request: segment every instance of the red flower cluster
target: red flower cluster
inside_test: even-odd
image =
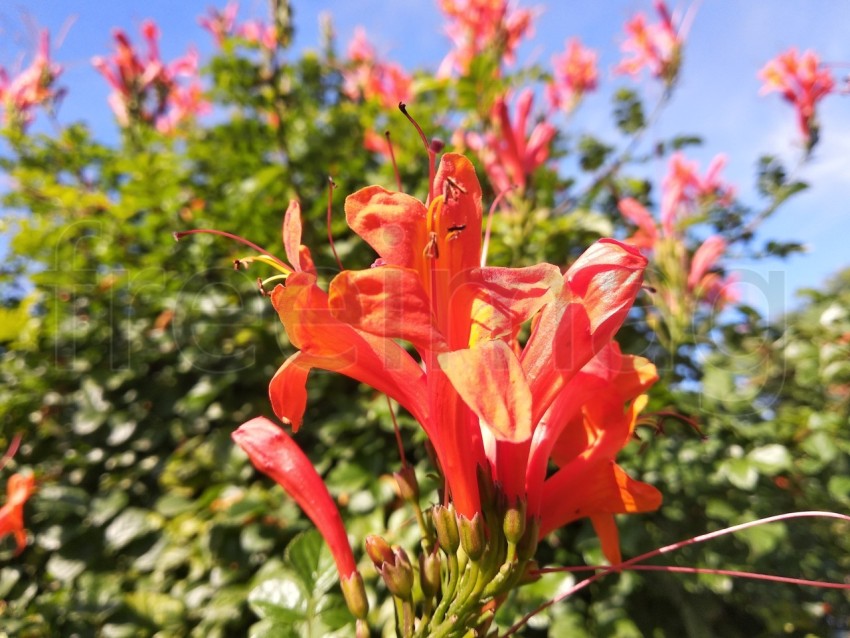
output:
[[[454,48],[444,59],[438,70],[438,76],[447,77],[454,71],[466,75],[473,59],[484,51],[491,49],[499,51],[505,62],[512,63],[520,40],[527,35],[531,35],[533,14],[532,10],[511,8],[507,0],[439,0],[440,7],[449,20],[445,30],[452,42]]]
[[[572,111],[585,93],[596,88],[598,79],[597,58],[597,53],[590,49],[583,47],[577,38],[572,38],[566,44],[566,48],[564,52],[553,57],[553,81],[547,86],[547,94],[553,108],[562,108],[568,112]]]
[[[15,473],[9,479],[6,487],[7,495],[6,502],[0,509],[0,540],[9,534],[13,534],[17,547],[18,554],[26,547],[27,539],[26,532],[24,527],[23,510],[24,505],[35,490],[35,480],[33,474],[23,474]]]
[[[614,513],[646,511],[659,507],[661,496],[655,488],[630,479],[613,459],[630,439],[637,415],[646,400],[642,393],[656,380],[654,365],[639,357],[622,355],[612,338],[625,318],[641,286],[646,260],[637,250],[613,240],[599,240],[563,274],[550,263],[523,268],[481,267],[481,190],[471,163],[461,155],[445,154],[433,180],[427,204],[405,194],[370,185],[348,197],[345,206],[348,225],[375,249],[379,257],[371,269],[341,272],[330,283],[329,292],[320,289],[305,247],[301,246],[297,204],[290,205],[283,233],[289,265],[264,255],[261,259],[286,273],[286,285],[276,286],[270,296],[292,344],[300,349],[281,366],[269,386],[274,413],[297,432],[307,404],[306,378],[313,368],[336,371],[367,384],[395,399],[418,420],[433,444],[450,499],[460,516],[472,520],[488,505],[479,489],[482,472],[512,503],[527,503],[527,519],[540,525],[541,535],[580,517],[591,517],[611,562],[620,561]],[[279,436],[261,446],[251,444],[254,435],[268,440],[267,427],[248,424],[237,439],[257,463],[259,448],[264,450],[257,467],[273,475],[281,469],[267,459],[285,440]],[[316,521],[326,538],[340,537],[335,516]],[[516,340],[521,326],[531,320],[532,332],[524,346]],[[347,551],[336,548],[338,563],[346,566]],[[398,341],[408,341],[419,355],[414,358]],[[547,478],[550,458],[562,468]],[[330,505],[302,503],[305,509]]]
[[[343,90],[347,96],[353,99],[377,100],[383,109],[395,109],[400,102],[408,102],[412,96],[412,79],[398,64],[380,61],[377,57],[374,48],[368,40],[366,33],[362,26],[355,29],[354,37],[349,45],[348,54],[350,64],[343,72],[344,83]]]
[[[623,52],[631,55],[616,67],[616,72],[637,76],[645,67],[656,77],[662,79],[668,84],[672,84],[677,76],[681,61],[681,54],[683,39],[674,26],[672,17],[663,0],[654,0],[654,6],[659,18],[659,23],[648,24],[646,16],[640,12],[626,24],[626,30],[629,36],[622,45]]]
[[[191,49],[186,55],[167,64],[161,60],[158,46],[159,30],[153,21],[147,20],[142,23],[141,32],[147,43],[147,55],[139,55],[122,29],[115,29],[113,33],[117,48],[111,57],[105,58],[98,56],[92,59],[92,64],[106,79],[113,91],[107,99],[120,125],[124,127],[135,121],[140,121],[154,126],[163,133],[172,132],[180,122],[195,115],[208,112],[210,106],[202,97],[202,90],[197,79],[198,61],[197,51]],[[181,84],[180,78],[189,79],[187,84]]]
[[[468,133],[465,140],[469,147],[476,151],[484,166],[491,183],[498,193],[516,187],[521,192],[526,188],[529,178],[539,166],[543,165],[549,157],[552,141],[558,129],[544,120],[536,124],[528,134],[529,120],[534,98],[533,92],[529,89],[524,89],[519,95],[516,101],[516,116],[512,122],[506,99],[499,98],[492,109],[492,120],[495,131],[489,131],[484,134]]]
[[[4,110],[4,123],[15,121],[23,125],[29,124],[33,117],[32,110],[39,105],[50,104],[61,94],[54,90],[53,86],[63,68],[49,59],[49,32],[45,30],[40,33],[38,51],[29,67],[10,79],[5,69],[0,66],[0,105]]]
[[[834,90],[834,80],[829,70],[822,66],[817,55],[809,50],[800,55],[796,48],[791,48],[766,64],[759,72],[759,78],[763,80],[762,94],[778,90],[786,100],[796,108],[799,128],[804,137],[807,148],[811,148],[817,140],[818,128],[815,109],[817,102]]]

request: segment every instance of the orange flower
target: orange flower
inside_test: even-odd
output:
[[[23,510],[24,505],[35,490],[35,480],[33,474],[22,474],[16,473],[11,476],[7,483],[7,497],[6,502],[0,509],[0,540],[9,534],[13,534],[17,545],[17,552],[20,553],[25,548],[27,541],[26,531],[24,527]]]
[[[561,440],[582,441],[581,428],[565,406],[586,410],[600,437],[585,437],[584,465],[566,464],[562,476],[572,476],[570,491],[583,504],[580,516],[594,516],[599,522],[618,511],[644,511],[654,502],[641,497],[655,489],[630,480],[612,461],[634,423],[623,416],[623,403],[630,400],[633,417],[643,404],[633,398],[651,383],[644,366],[636,383],[627,366],[635,359],[621,356],[612,341],[640,290],[647,261],[637,249],[607,238],[594,244],[563,274],[552,264],[513,268],[481,267],[481,189],[470,160],[448,152],[434,174],[426,201],[371,185],[349,196],[344,205],[349,226],[377,251],[378,258],[369,270],[344,270],[330,282],[328,293],[318,287],[316,273],[295,264],[301,257],[300,220],[293,202],[284,224],[284,243],[291,266],[265,253],[255,259],[276,267],[287,282],[274,288],[270,296],[291,342],[299,351],[288,358],[272,379],[269,390],[273,411],[297,431],[306,409],[308,372],[314,368],[337,371],[369,385],[399,402],[422,426],[433,445],[450,500],[460,516],[470,519],[483,512],[478,480],[482,468],[511,502],[529,501],[529,517],[539,518],[546,501],[545,471],[552,451]],[[523,346],[517,339],[521,325],[533,319],[531,335]],[[553,507],[555,525],[569,522],[563,511]],[[608,525],[602,535],[610,557],[612,527]],[[626,498],[638,498],[641,506],[623,509]],[[419,357],[413,356],[396,341],[409,341]],[[587,468],[588,476],[577,472],[576,467]],[[280,465],[269,461],[263,471]],[[606,378],[607,371],[624,371]]]

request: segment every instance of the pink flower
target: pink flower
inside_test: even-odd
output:
[[[259,20],[248,20],[239,27],[238,34],[243,38],[250,43],[258,45],[269,51],[273,51],[277,45],[277,28],[273,25],[268,25]]]
[[[62,67],[50,61],[49,52],[49,31],[43,30],[40,34],[38,50],[30,66],[10,81],[5,70],[0,67],[0,104],[4,109],[4,122],[17,121],[25,125],[32,120],[32,109],[36,106],[51,103],[61,94],[53,89],[53,85],[62,71]]]
[[[488,132],[483,136],[472,133],[467,136],[468,146],[477,152],[495,189],[500,192],[515,186],[522,190],[527,186],[528,180],[535,170],[546,162],[550,153],[552,141],[557,131],[552,125],[544,121],[537,123],[531,131],[527,133],[529,117],[533,103],[534,95],[530,89],[525,89],[519,96],[516,102],[516,119],[512,121],[505,99],[499,99],[494,106],[492,115],[497,132]]]
[[[159,31],[153,20],[145,20],[140,28],[147,45],[147,54],[142,55],[134,48],[125,32],[117,28],[113,33],[117,48],[110,58],[98,56],[92,59],[92,64],[105,78],[114,91],[108,96],[108,102],[122,128],[138,121],[151,125],[164,132],[172,132],[179,123],[198,114],[208,112],[210,106],[201,96],[201,90],[196,78],[199,60],[197,50],[191,49],[183,56],[167,64],[162,61],[158,47]],[[188,86],[181,85],[178,78],[189,78]]]
[[[412,79],[398,64],[378,61],[374,48],[368,40],[364,29],[358,26],[348,49],[349,58],[351,63],[343,72],[343,92],[352,99],[377,100],[384,109],[395,109],[399,102],[408,102],[412,96]]]
[[[514,60],[516,50],[522,38],[532,33],[532,24],[533,14],[531,10],[510,8],[507,0],[440,0],[440,7],[449,20],[445,30],[453,44],[453,48],[440,65],[437,76],[446,77],[454,71],[464,74],[468,73],[472,60],[480,54],[495,47],[500,53],[503,60],[510,65]]]
[[[681,60],[682,39],[674,27],[672,18],[663,0],[655,0],[654,5],[660,20],[657,24],[647,24],[647,17],[642,13],[638,13],[625,27],[629,37],[624,42],[621,48],[623,52],[631,55],[615,67],[615,72],[637,76],[645,67],[656,77],[662,79],[668,84],[672,84],[677,75]]]
[[[337,566],[346,599],[352,609],[365,606],[365,591],[360,577],[340,514],[324,483],[310,461],[290,436],[282,429],[264,417],[257,417],[245,423],[232,433],[233,440],[244,450],[255,467],[281,485],[284,489],[299,505],[313,522],[327,543]],[[352,601],[351,589],[360,600]]]
[[[595,89],[598,81],[597,60],[597,55],[595,51],[583,47],[576,37],[567,42],[565,52],[559,55],[554,56],[552,60],[554,72],[553,82],[547,87],[547,93],[554,108],[563,108],[568,111],[572,110],[585,92]]]
[[[633,198],[626,198],[618,201],[618,208],[625,218],[635,224],[638,228],[637,232],[629,238],[624,241],[646,251],[651,251],[654,247],[658,238],[658,233],[655,221],[649,211],[641,204]]]
[[[663,182],[663,192],[661,204],[661,221],[665,236],[674,236],[676,219],[683,211],[687,212],[696,205],[710,200],[721,205],[728,205],[734,196],[734,188],[721,182],[719,174],[726,162],[725,156],[719,155],[713,159],[704,177],[699,176],[697,163],[688,161],[680,151],[671,156],[668,168],[668,173]]]
[[[818,56],[809,49],[800,56],[794,47],[765,64],[758,74],[765,83],[759,92],[763,94],[773,91],[780,91],[784,98],[794,106],[797,111],[798,125],[809,149],[817,142],[818,132],[815,109],[817,102],[834,90],[834,80],[829,70],[821,65]]]
[[[209,8],[207,16],[199,18],[199,24],[212,35],[217,45],[221,46],[225,38],[229,37],[233,34],[236,16],[239,7],[238,2],[230,1],[221,12],[214,8]]]

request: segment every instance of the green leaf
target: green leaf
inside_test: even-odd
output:
[[[163,593],[148,591],[138,591],[125,594],[124,601],[135,613],[146,619],[154,626],[160,628],[166,628],[178,625],[182,622],[185,615],[185,606],[181,600]]]
[[[313,598],[318,598],[336,584],[338,577],[337,569],[331,553],[320,534],[313,529],[298,535],[287,547],[285,559],[299,576],[307,591],[311,592]]]
[[[787,449],[782,445],[778,444],[770,444],[754,449],[748,453],[747,457],[760,472],[769,476],[772,476],[791,467],[791,456]]]
[[[830,496],[836,500],[846,504],[850,504],[850,477],[846,476],[832,476],[828,482],[828,491]]]
[[[112,522],[105,530],[105,539],[107,547],[116,551],[120,550],[133,541],[160,528],[158,520],[152,512],[139,508],[132,507],[126,509],[118,516]]]
[[[720,466],[720,472],[731,484],[740,489],[749,491],[754,488],[758,480],[758,472],[755,466],[750,460],[743,458],[726,459]]]
[[[248,602],[251,608],[260,619],[267,619],[276,623],[292,623],[307,620],[309,592],[304,588],[298,575],[294,574],[283,575],[262,582],[249,593]]]

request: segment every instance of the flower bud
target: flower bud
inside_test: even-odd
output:
[[[405,466],[400,471],[392,473],[396,483],[399,496],[406,501],[416,503],[419,498],[419,488],[414,468],[411,466]]]
[[[441,583],[441,577],[440,558],[439,554],[436,550],[432,552],[423,552],[419,554],[420,577],[421,588],[426,599],[434,596],[440,591]]]
[[[441,548],[449,555],[456,553],[460,543],[457,521],[453,508],[437,505],[432,508],[432,516],[438,541]]]
[[[360,572],[354,571],[350,576],[341,578],[341,586],[346,604],[353,615],[358,619],[365,619],[367,615],[369,607],[364,585]]]
[[[503,519],[503,530],[505,537],[509,543],[516,545],[522,538],[525,530],[526,504],[526,500],[518,499],[508,507]]]
[[[365,548],[367,553],[377,569],[380,570],[384,563],[390,563],[394,561],[394,557],[393,552],[389,544],[382,538],[376,535],[368,535],[365,540]]]
[[[527,521],[525,531],[517,545],[517,555],[520,561],[530,560],[534,556],[537,547],[540,528],[540,518],[535,516]]]
[[[384,562],[379,571],[390,592],[397,597],[406,600],[410,598],[413,589],[414,577],[413,569],[408,556],[402,547],[395,547],[393,550],[393,561]]]
[[[459,518],[459,528],[461,545],[466,553],[472,561],[478,561],[485,550],[486,540],[481,514],[476,513],[471,520],[462,515]]]

